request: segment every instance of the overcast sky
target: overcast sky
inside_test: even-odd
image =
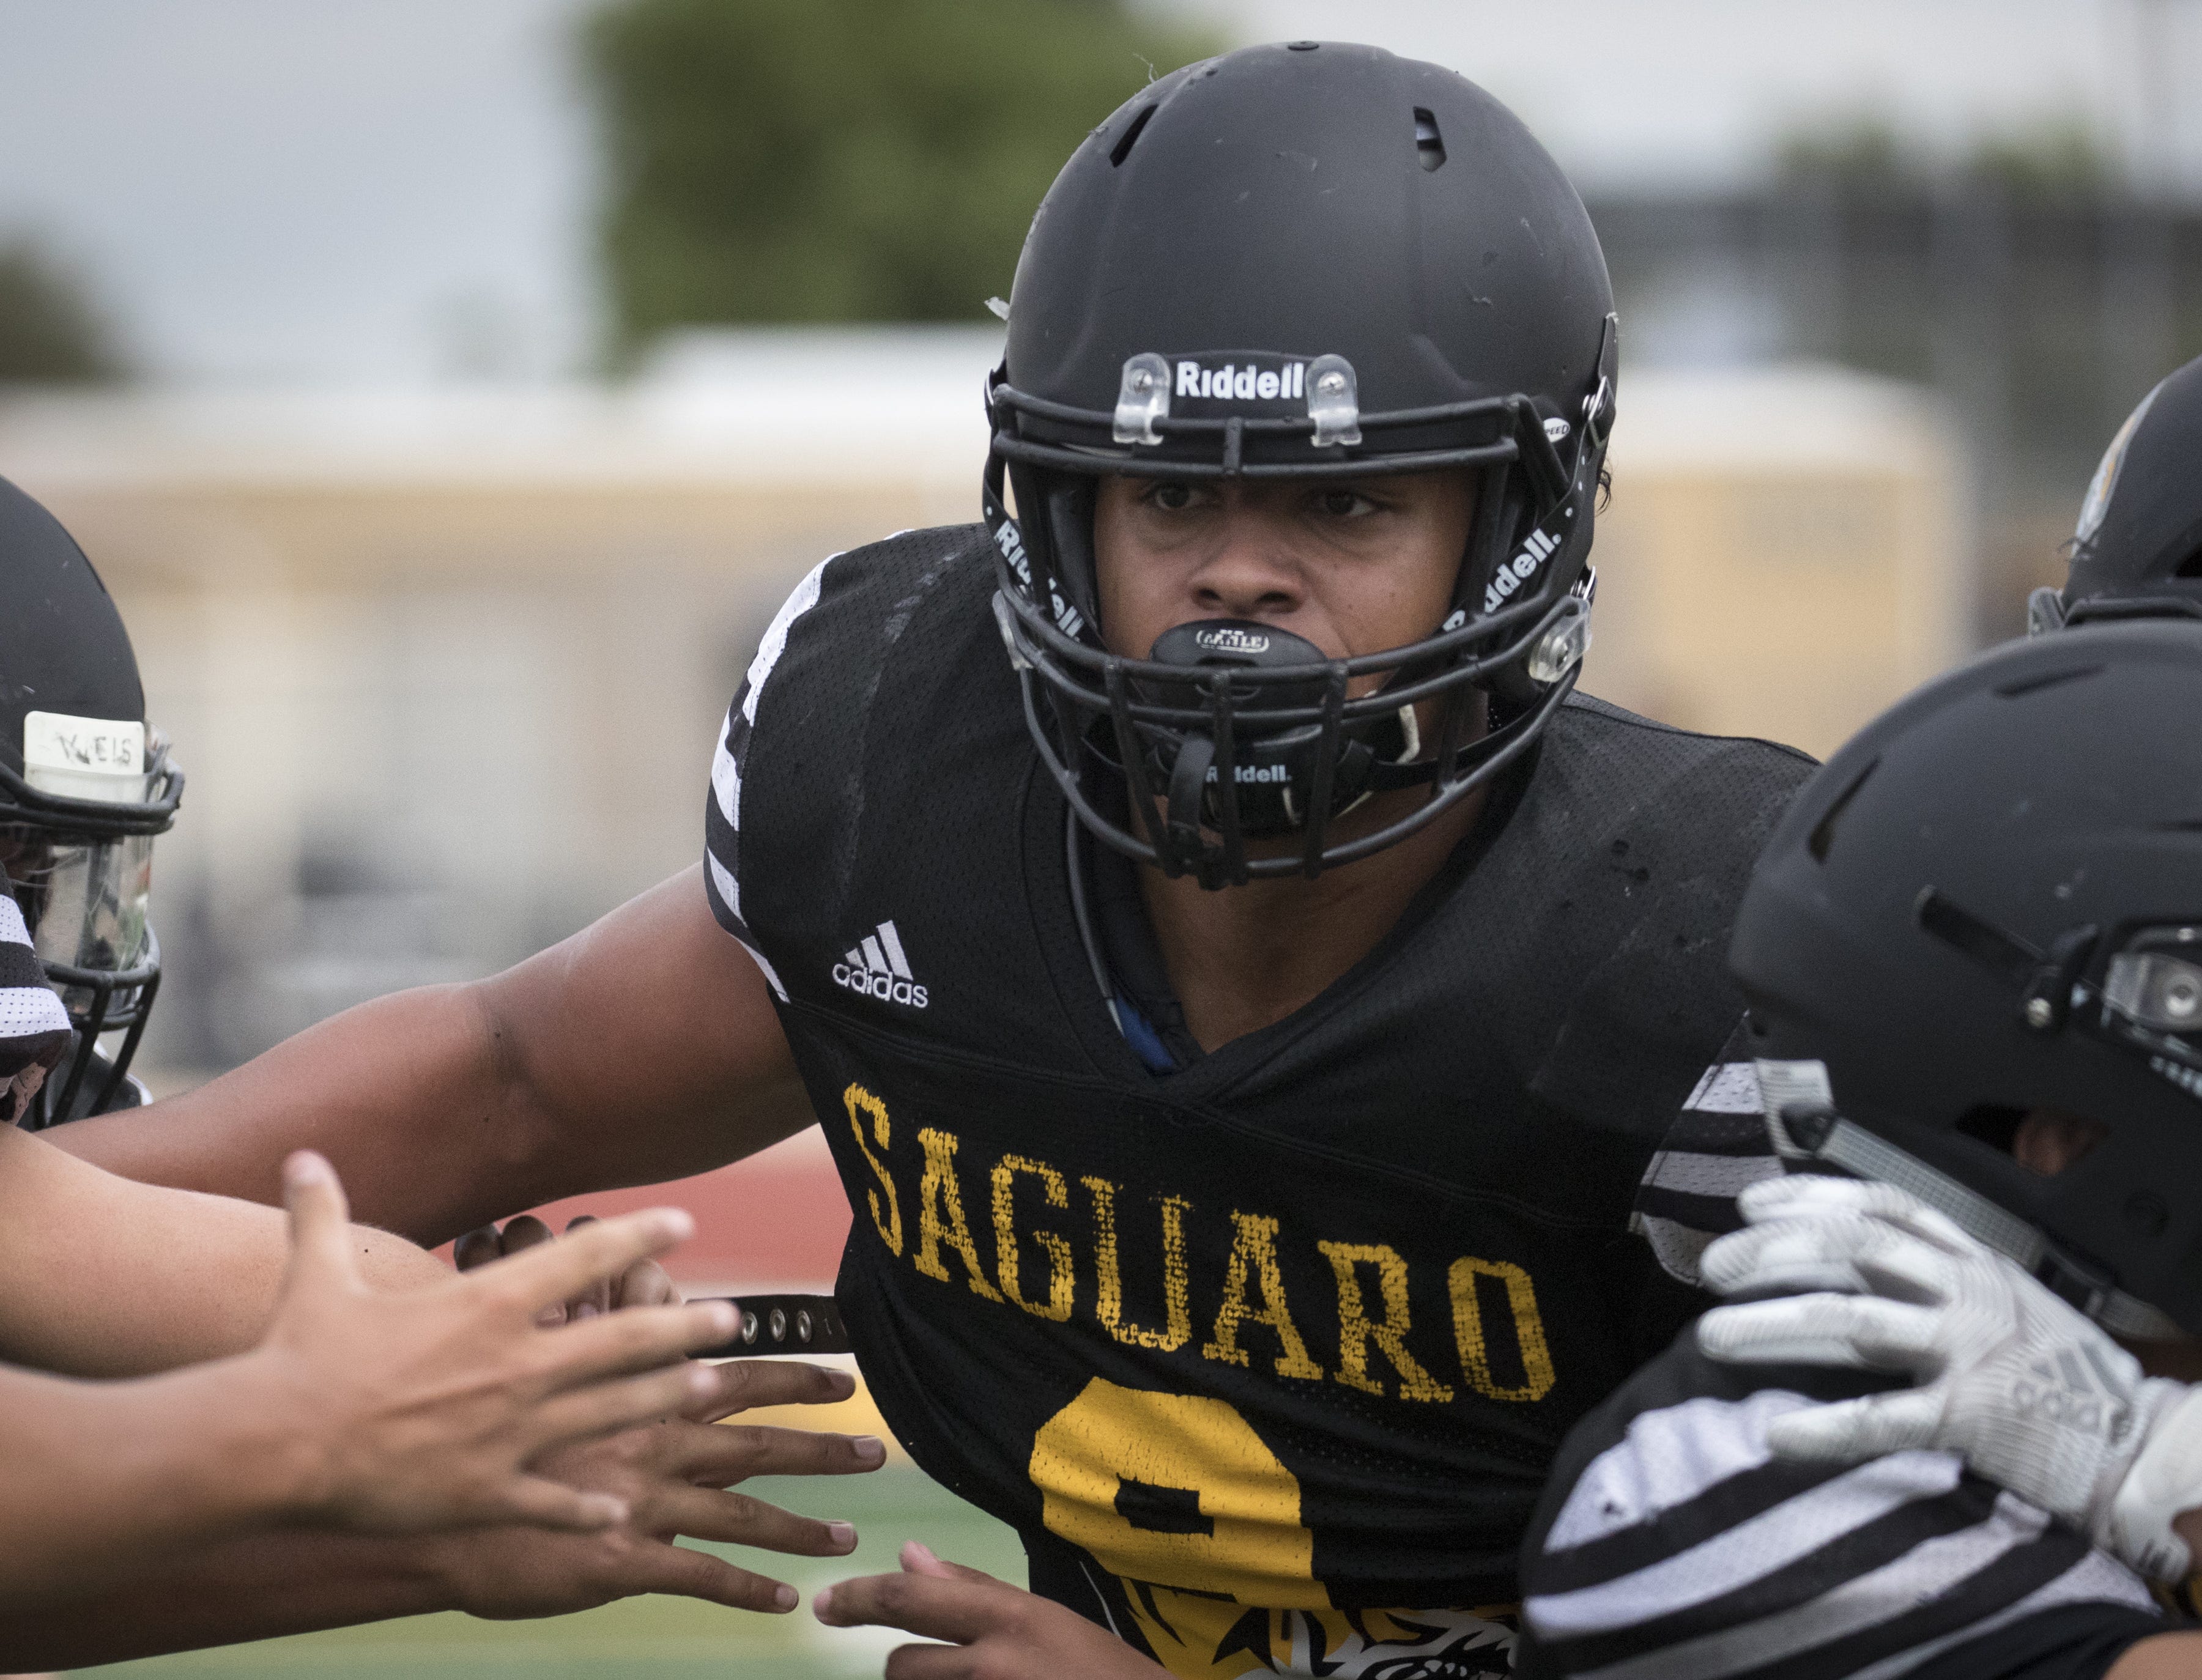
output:
[[[586,361],[595,320],[588,254],[593,191],[588,119],[573,79],[569,34],[590,0],[0,0],[0,236],[32,232],[87,273],[144,367],[187,379],[421,379],[473,367],[554,373]],[[1342,33],[1454,65],[1513,103],[1584,184],[1735,180],[1763,167],[1775,138],[1799,126],[1873,111],[1943,147],[2048,119],[2081,117],[2122,149],[2140,144],[2143,62],[2161,67],[2165,103],[2202,85],[2202,0],[1575,0],[1545,7],[1460,0],[1175,0],[1165,10],[1204,15],[1242,41]],[[2164,140],[2185,183],[2202,179],[2202,118]],[[2152,8],[2164,21],[2151,50],[2140,19]]]

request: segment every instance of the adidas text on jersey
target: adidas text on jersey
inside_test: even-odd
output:
[[[893,922],[891,919],[881,923],[833,965],[830,976],[836,984],[859,994],[921,1010],[928,1006],[927,988],[916,982]]]

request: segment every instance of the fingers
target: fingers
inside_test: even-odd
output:
[[[1967,1254],[1977,1252],[1979,1244],[1938,1210],[1893,1184],[1804,1172],[1754,1183],[1738,1195],[1738,1207],[1753,1225],[1785,1219],[1852,1216],[1876,1219],[1897,1225],[1952,1254]]]
[[[905,1572],[997,1586],[1006,1586],[998,1578],[968,1566],[942,1560],[925,1543],[914,1540],[904,1542],[899,1552],[898,1561]]]
[[[500,1492],[495,1519],[556,1530],[582,1532],[600,1530],[624,1523],[631,1513],[625,1500],[603,1492],[583,1492],[545,1477],[522,1475],[514,1477]]]
[[[577,1297],[598,1281],[621,1273],[634,1263],[666,1251],[694,1233],[693,1218],[683,1210],[668,1207],[591,1222],[558,1242],[545,1242],[484,1271],[483,1277],[498,1277],[503,1288],[515,1295],[531,1312]]]
[[[501,1232],[494,1223],[465,1232],[454,1241],[453,1259],[456,1269],[462,1272],[472,1272],[502,1256]]]
[[[1713,1290],[1726,1295],[1748,1290],[1874,1292],[1911,1301],[1946,1300],[1968,1261],[1910,1231],[1878,1219],[1840,1213],[1825,1213],[1811,1217],[1757,1224],[1722,1237],[1708,1248],[1701,1261],[1701,1274]]]
[[[520,1430],[530,1455],[568,1442],[592,1439],[640,1424],[674,1416],[709,1381],[709,1373],[682,1362],[623,1380],[598,1383],[556,1397],[536,1408]]]
[[[849,1399],[855,1392],[854,1377],[845,1371],[781,1360],[729,1360],[716,1367],[721,1374],[723,1399],[710,1413],[692,1414],[698,1422],[714,1422],[753,1407],[826,1403]]]
[[[884,1625],[926,1637],[965,1645],[999,1625],[1014,1604],[1016,1590],[998,1583],[982,1583],[905,1572],[858,1577],[821,1589],[813,1595],[813,1608],[818,1620],[829,1626]]]
[[[668,1272],[655,1260],[645,1260],[630,1266],[611,1286],[610,1307],[615,1310],[642,1307],[680,1303],[684,1298]]]
[[[674,1467],[689,1481],[721,1487],[756,1476],[832,1476],[864,1473],[881,1467],[886,1454],[880,1438],[766,1426],[730,1425],[688,1425],[695,1433],[681,1435],[672,1442]]]
[[[686,1355],[723,1339],[738,1311],[721,1301],[643,1309],[592,1319],[541,1334],[533,1348],[536,1366],[550,1391],[680,1360],[690,1380],[679,1411],[701,1406],[722,1389],[723,1383],[714,1366],[686,1364]]]
[[[736,1608],[769,1613],[785,1613],[795,1608],[799,1598],[793,1586],[734,1565],[695,1549],[645,1541],[633,1548],[619,1577],[622,1595],[659,1593],[676,1595]]]
[[[739,1544],[797,1556],[840,1557],[855,1549],[858,1537],[854,1524],[843,1520],[821,1520],[804,1517],[748,1495],[705,1488],[676,1488],[653,1496],[648,1504],[649,1528],[662,1535],[678,1534],[699,1540]]]
[[[1913,1373],[1938,1370],[1943,1357],[1935,1340],[1941,1316],[1934,1310],[1869,1296],[1819,1294],[1781,1298],[1714,1308],[1699,1319],[1696,1332],[1700,1349],[1711,1358],[1734,1363],[1818,1365]]]
[[[577,1319],[602,1314],[611,1310],[615,1277],[609,1275],[596,1279],[566,1304],[569,1319]],[[586,1225],[598,1222],[596,1215],[583,1213],[568,1221],[567,1233],[569,1237]],[[653,1262],[641,1261],[638,1265],[650,1265]]]
[[[347,1202],[333,1166],[317,1152],[300,1149],[284,1162],[283,1179],[291,1247],[291,1278],[294,1282],[309,1280],[358,1285],[356,1265],[352,1254]]]
[[[1940,1419],[1943,1397],[1936,1389],[1902,1390],[1807,1408],[1774,1418],[1768,1424],[1768,1442],[1779,1456],[1808,1462],[1852,1463],[1933,1444]]]

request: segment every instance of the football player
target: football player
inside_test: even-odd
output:
[[[1615,1676],[1887,1675],[2135,1680],[2202,1667],[2202,1634],[2170,1630],[2139,1576],[2183,1573],[2202,1496],[2202,1438],[2183,1385],[2143,1372],[2195,1368],[2190,1333],[2202,1330],[2202,841],[2193,794],[2202,777],[2202,631],[2162,622],[2099,625],[2006,645],[1911,696],[1844,747],[1800,795],[1770,841],[1739,913],[1732,960],[1748,999],[1765,1124],[1783,1155],[1825,1176],[1761,1182],[1743,1192],[1750,1227],[1705,1251],[1708,1280],[1758,1299],[1716,1311],[1582,1422],[1562,1453],[1523,1553],[1524,1602],[1541,1672]]]
[[[1565,1430],[1698,1309],[1625,1225],[1652,1149],[1741,1013],[1720,958],[1749,862],[1809,762],[1785,749],[1671,730],[1575,693],[1592,609],[1591,533],[1616,401],[1616,336],[1604,259],[1579,199],[1512,114],[1457,74],[1360,46],[1300,41],[1238,51],[1157,79],[1091,133],[1039,207],[1010,298],[980,525],[905,533],[823,561],[774,619],[727,720],[711,772],[705,861],[559,947],[484,984],[397,995],[337,1017],[187,1097],[73,1126],[69,1147],[133,1177],[250,1193],[274,1154],[309,1141],[335,1159],[368,1216],[427,1242],[556,1195],[705,1170],[821,1119],[857,1215],[839,1290],[874,1395],[921,1464],[1024,1536],[1033,1586],[1182,1674],[1504,1671],[1518,1539]],[[906,1594],[971,1586],[920,1571]]]
[[[761,1401],[834,1398],[848,1379],[808,1367],[692,1368],[677,1356],[724,1336],[725,1306],[664,1307],[544,1333],[563,1299],[658,1275],[646,1262],[689,1224],[677,1210],[602,1225],[562,1249],[513,1259],[464,1283],[399,1239],[344,1223],[343,1197],[325,1163],[304,1155],[286,1167],[295,1237],[286,1272],[284,1220],[263,1207],[117,1179],[16,1127],[127,1096],[127,1063],[159,974],[145,913],[151,838],[174,817],[182,778],[145,726],[135,662],[119,616],[84,555],[44,509],[0,482],[0,714],[12,752],[0,753],[0,854],[31,883],[27,919],[0,870],[0,1355],[64,1377],[0,1366],[13,1450],[0,1477],[0,1645],[12,1663],[78,1664],[454,1605],[498,1614],[547,1613],[639,1590],[683,1590],[727,1602],[792,1607],[792,1591],[665,1542],[677,1530],[833,1555],[851,1537],[715,1489],[756,1470],[864,1468],[855,1442],[663,1421],[669,1412],[706,1420]],[[96,1054],[100,1031],[128,1034],[113,1061]]]
[[[2164,616],[2202,618],[2202,488],[2193,467],[2202,447],[2202,357],[2168,375],[2143,399],[2115,434],[2088,486],[2072,540],[2067,584],[2061,590],[2044,586],[2029,599],[2029,630],[2033,633],[2100,619]]]

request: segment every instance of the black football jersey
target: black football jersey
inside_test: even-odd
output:
[[[1870,1392],[1900,1379],[1819,1368],[1731,1366],[1706,1358],[1690,1330],[1579,1424],[1563,1448],[1522,1549],[1522,1582],[1530,1636],[1519,1665],[1525,1680],[1825,1680],[1905,1675],[1917,1680],[2097,1680],[2129,1645],[2171,1628],[2138,1577],[2087,1539],[1937,1451],[1905,1451],[1854,1466],[1805,1466],[1775,1458],[1765,1437],[1769,1419],[1806,1405]]]
[[[1557,716],[1528,769],[1498,789],[1447,869],[1369,956],[1293,1016],[1163,1074],[1150,1070],[1113,1023],[1074,913],[1066,808],[1034,753],[989,605],[994,574],[982,529],[912,532],[828,561],[804,581],[771,627],[727,722],[709,799],[707,872],[715,913],[760,962],[856,1213],[837,1289],[873,1396],[923,1468],[1025,1536],[1034,1588],[1106,1622],[1180,1675],[1392,1672],[1410,1656],[1459,1676],[1504,1671],[1518,1543],[1567,1429],[1665,1342],[1700,1304],[1628,1230],[1632,1200],[1660,1139],[1740,1015],[1723,955],[1749,863],[1810,761],[1780,747],[1687,734],[1581,698]]]

